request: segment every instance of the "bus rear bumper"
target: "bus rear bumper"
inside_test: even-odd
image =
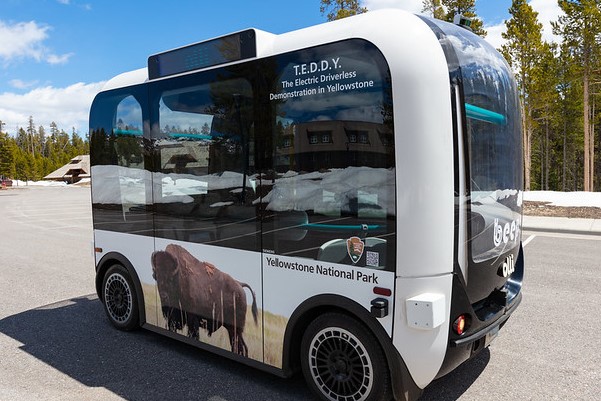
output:
[[[455,369],[464,362],[474,357],[487,347],[497,336],[500,330],[521,302],[523,293],[519,292],[515,297],[510,305],[508,305],[503,314],[498,317],[495,321],[480,330],[465,337],[450,340],[444,360],[441,368],[435,378],[442,377]]]

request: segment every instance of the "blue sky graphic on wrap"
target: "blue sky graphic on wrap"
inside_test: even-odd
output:
[[[5,124],[3,131],[14,135],[19,127],[27,127],[29,115],[33,116],[36,127],[42,125],[48,131],[50,122],[55,121],[60,129],[70,132],[74,128],[82,136],[88,132],[88,116],[90,103],[105,81],[120,73],[145,67],[149,55],[251,27],[278,34],[322,23],[326,20],[319,12],[319,0],[296,1],[284,0],[200,2],[191,0],[172,2],[152,0],[130,0],[121,2],[102,0],[2,0],[0,4],[0,120]],[[489,32],[489,41],[497,47],[500,43],[502,23],[507,18],[511,0],[476,0],[476,8]],[[422,9],[422,0],[365,0],[361,3],[371,10],[392,7],[418,12]],[[530,0],[531,5],[541,14],[541,20],[557,20],[557,0]]]

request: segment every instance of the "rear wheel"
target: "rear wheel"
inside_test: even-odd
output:
[[[133,282],[127,270],[122,266],[117,264],[110,267],[107,271],[104,277],[102,289],[102,298],[104,305],[105,311],[111,323],[117,328],[121,330],[132,330],[139,327],[139,311],[138,307],[137,296]]]
[[[301,363],[304,376],[309,386],[321,399],[331,401],[390,401],[391,395],[388,366],[380,346],[375,338],[362,324],[350,317],[336,313],[328,313],[317,318],[309,325],[303,337],[301,345]]]

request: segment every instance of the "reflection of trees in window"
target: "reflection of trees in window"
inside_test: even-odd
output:
[[[90,138],[90,147],[95,150],[91,154],[91,166],[100,165],[117,165],[117,153],[115,147],[115,136],[112,132],[108,136],[104,128],[92,130]]]
[[[165,135],[176,134],[187,134],[198,135],[199,131],[196,127],[190,126],[187,128],[183,128],[183,129],[178,125],[171,125],[167,124],[162,128],[161,128],[160,132]]]
[[[217,79],[208,84],[196,86],[185,90],[175,90],[164,93],[161,100],[163,110],[160,117],[166,125],[161,130],[162,134],[176,138],[180,143],[201,140],[193,146],[208,147],[208,173],[218,173],[226,171],[244,172],[248,165],[249,138],[251,134],[252,112],[252,90],[248,81],[241,79]],[[205,138],[195,138],[187,135],[203,135]]]
[[[289,122],[284,123],[280,120],[277,121],[275,135],[276,147],[289,147],[293,146],[294,135],[295,127]]]
[[[122,166],[131,167],[139,167],[140,164],[143,164],[143,149],[140,137],[132,136],[126,135],[128,136],[118,135],[115,140],[115,147],[118,158],[118,164]]]

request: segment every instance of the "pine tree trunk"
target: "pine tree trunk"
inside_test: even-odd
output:
[[[549,155],[550,151],[549,146],[549,122],[550,121],[546,120],[545,125],[545,190],[549,190],[549,173],[550,169],[549,162]]]
[[[567,120],[564,114],[564,120],[563,141],[563,157],[562,178],[562,191],[566,192],[567,188],[566,176],[567,154]]]
[[[589,76],[587,68],[585,68],[583,79],[583,114],[584,122],[583,126],[584,130],[584,191],[591,191],[591,162],[590,158],[591,154],[590,127],[589,112],[590,114],[589,105]]]
[[[529,192],[531,185],[531,180],[530,176],[531,174],[531,135],[528,116],[526,114],[525,107],[523,99],[521,102],[522,114],[523,139],[524,161],[524,189]]]

